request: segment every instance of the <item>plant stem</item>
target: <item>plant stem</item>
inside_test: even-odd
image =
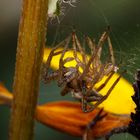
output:
[[[13,87],[14,99],[12,105],[12,111],[11,115],[10,128],[9,139],[12,140],[31,140],[33,139],[34,117],[37,100],[39,89],[39,78],[41,66],[43,55],[44,46],[46,34],[47,16],[48,4],[48,0],[23,0],[23,4],[22,13],[20,21],[18,39],[16,62],[15,74]]]

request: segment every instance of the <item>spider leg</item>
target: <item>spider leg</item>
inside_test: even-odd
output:
[[[43,79],[42,79],[45,84],[49,83],[50,81],[55,80],[59,77],[59,71],[57,70],[51,73],[47,74],[47,76],[44,76]]]
[[[61,66],[63,67],[58,70],[62,70],[59,72],[61,72],[61,76],[59,76],[60,78],[58,80],[58,86],[62,86],[65,82],[67,84],[69,82],[73,80],[78,73],[78,67],[77,66],[75,67],[65,67],[65,65],[66,63],[74,60],[74,58],[72,57],[68,57],[64,59],[61,61]]]
[[[103,70],[104,72],[105,65],[102,65],[99,72],[97,72],[93,79],[90,83],[90,87],[89,87],[87,92],[87,96],[90,96],[91,91],[95,89],[93,88],[96,83],[100,81],[101,78],[102,80],[103,74]],[[94,93],[97,93],[95,90]]]
[[[80,75],[79,80],[82,80],[84,77],[89,71],[90,66],[95,57],[95,55],[92,55],[87,64],[83,71],[84,72]]]
[[[95,68],[98,70],[101,66],[102,65],[101,60],[101,56],[103,44],[104,44],[108,36],[108,32],[106,30],[101,36],[100,38],[96,49],[97,49],[96,55],[94,63],[95,63]]]
[[[87,36],[86,39],[89,49],[90,47],[91,52],[91,56],[94,55],[95,55],[96,46],[95,41],[91,39],[91,38]],[[97,71],[97,66],[96,68],[97,62],[95,58],[95,61],[92,62],[92,70],[93,76]]]
[[[107,78],[104,83],[99,86],[96,90],[98,92],[103,89],[112,77],[113,76],[115,72],[111,72],[111,73]]]
[[[121,74],[115,81],[108,91],[106,95],[102,97],[102,99],[95,104],[94,107],[95,108],[105,100],[107,99],[107,98],[110,94],[119,81],[121,77]]]
[[[100,101],[100,99],[104,96],[101,95],[97,95],[99,96],[90,96],[86,97],[87,104],[88,102],[90,104],[90,102],[99,101]],[[89,105],[92,107],[93,105]]]
[[[64,62],[65,63],[63,59],[64,59],[64,56],[68,49],[69,41],[70,43],[71,36],[68,36],[65,40],[64,48],[61,53],[61,56],[59,62],[59,71],[58,69],[59,73],[58,82],[58,86],[61,86],[61,83],[63,83],[62,79],[64,72],[65,74],[66,67],[64,66]],[[71,61],[72,59],[73,58],[68,58],[67,61]]]
[[[83,78],[86,74],[87,73],[89,72],[90,66],[94,60],[96,64],[96,68],[95,66],[96,70],[99,70],[97,69],[101,67],[101,61],[100,60],[102,48],[104,43],[108,36],[108,30],[106,31],[102,34],[100,38],[96,49],[95,54],[92,55],[89,60],[84,70],[83,71],[83,72],[79,78],[79,79],[83,79]]]
[[[87,102],[91,102],[96,100],[98,102],[93,105],[90,105],[90,109],[87,111],[91,112],[92,111],[100,104],[105,100],[107,99],[107,98],[110,94],[119,81],[121,77],[120,75],[115,81],[108,91],[106,95],[104,96],[100,95],[103,96],[101,98],[99,97],[95,98],[97,97],[93,98],[90,94],[91,94],[89,89],[89,93],[87,95],[86,100]],[[98,93],[96,94],[101,95],[97,92],[96,92],[93,94]]]
[[[97,54],[100,59],[101,55],[102,47],[104,43],[108,36],[108,31],[105,31],[101,36],[98,43],[97,47],[98,51],[97,50],[98,53]]]
[[[109,73],[109,75],[103,84],[100,85],[96,90],[96,92],[94,91],[95,94],[97,92],[98,94],[98,90],[99,91],[105,87],[105,86],[109,81],[115,72],[114,72],[112,67],[107,70],[106,69],[106,68],[108,64],[109,63],[103,65],[102,63],[102,65],[99,72],[96,72],[96,74],[93,79],[94,79],[91,83],[89,90],[89,91],[95,89],[93,88],[95,84],[101,80],[106,74],[106,77]]]
[[[92,121],[87,124],[85,132],[83,136],[83,140],[93,140],[92,131],[93,127],[107,115],[107,113],[104,113],[103,115],[103,109],[104,108],[100,109],[96,116],[92,119],[94,120],[90,120]]]
[[[78,50],[79,50],[82,57],[82,63],[83,61],[85,65],[87,63],[87,59],[85,54],[86,54],[84,49],[82,47],[79,40],[78,39],[78,38],[74,32],[73,35],[73,36],[75,40],[76,46],[77,44]]]
[[[83,69],[85,68],[85,66],[78,57],[77,54],[77,50],[75,36],[75,32],[73,32],[72,35],[72,43],[73,49],[73,53],[75,60],[79,66]]]
[[[101,108],[97,115],[93,119],[88,125],[87,128],[90,129],[95,126],[98,121],[102,120],[107,115],[107,113],[102,114],[103,113],[103,108]],[[102,115],[101,114],[102,114]]]
[[[128,132],[128,126],[124,126],[122,127],[116,128],[111,131],[106,135],[105,136],[105,140],[109,140],[111,136],[115,134],[124,133]]]
[[[117,72],[116,66],[115,66],[111,63],[107,61],[106,62],[104,70],[103,75],[107,75],[106,76],[110,74],[112,72]]]
[[[76,68],[68,67],[70,68],[65,68],[66,70],[64,71],[66,71],[63,76],[63,78],[61,77],[62,78],[58,80],[58,86],[60,86],[60,87],[64,85],[65,84],[66,85],[67,84],[74,79],[75,79],[75,78],[78,74],[78,72]]]
[[[103,44],[107,38],[108,34],[107,32],[104,32],[101,37],[97,46],[95,54],[92,55],[89,60],[84,70],[83,71],[83,72],[79,78],[79,79],[83,79],[83,78],[89,71],[90,65],[94,62],[92,61],[96,61],[97,67],[96,65],[96,70],[99,66],[99,69],[101,64],[100,60],[101,52]]]
[[[70,92],[71,90],[67,85],[62,89],[61,94],[63,96],[64,96]]]
[[[67,62],[73,61],[75,59],[72,57],[68,57],[64,59],[62,63],[63,67]]]
[[[115,64],[115,60],[113,50],[112,44],[109,36],[107,37],[109,48],[111,61],[114,66]]]
[[[58,82],[58,86],[62,87],[61,86],[65,83],[68,83],[69,82],[76,77],[74,76],[76,75],[74,75],[76,71],[76,68],[68,67],[69,68],[65,67],[65,65],[66,63],[74,60],[74,58],[72,57],[68,57],[64,59],[63,60],[64,54],[61,58],[62,60],[61,61],[61,65],[59,69],[59,74],[62,74],[60,75],[59,76]],[[65,54],[65,50],[63,53]]]
[[[93,104],[91,104],[91,102],[98,101],[100,101],[103,97],[104,96],[95,91],[92,91],[92,93],[89,93],[91,94],[87,96],[86,94],[82,99],[83,103],[81,104],[83,104],[83,108],[82,108],[84,112],[87,112],[85,113],[93,111],[95,108]]]
[[[67,68],[64,66],[65,64],[66,63],[74,60],[75,58],[71,57],[68,57],[64,59],[64,56],[67,50],[71,37],[70,35],[68,39],[69,40],[67,40],[64,48],[62,52],[62,54],[60,58],[59,65],[59,73],[60,73],[58,81],[58,85],[60,86],[64,84],[64,83],[68,83],[69,82],[75,78],[75,74],[79,73],[78,72],[79,65],[82,63],[79,64],[79,63],[76,65],[76,68],[71,68],[69,67]],[[77,57],[78,59],[77,54],[74,50],[76,56],[76,59]],[[81,60],[77,59],[78,62],[80,62],[80,61]],[[62,78],[63,77],[65,78]]]
[[[97,74],[94,80],[90,82],[92,83],[91,84],[89,88],[87,90],[83,84],[82,87],[82,94],[83,94],[82,98],[81,102],[82,100],[82,108],[83,112],[90,112],[95,109],[94,105],[93,105],[88,102],[95,101],[101,101],[99,100],[103,98],[103,96],[97,92],[96,93],[96,89],[95,91],[93,87],[97,81],[100,77],[100,73],[97,73]],[[104,66],[102,66],[102,68],[103,70]],[[102,73],[102,69],[101,71]]]
[[[88,113],[86,112],[91,112],[93,110],[94,106],[90,104],[89,106],[88,102],[93,101],[97,101],[101,99],[102,95],[98,94],[99,93],[94,93],[94,95],[91,95],[91,92],[89,96],[89,94],[87,94],[87,89],[86,84],[83,80],[82,83],[82,94],[81,98],[82,108],[83,112]]]
[[[88,111],[87,106],[86,93],[86,85],[85,81],[81,81],[82,87],[82,96],[81,100],[82,108],[83,112],[87,113]]]
[[[52,73],[51,75],[48,74],[49,66],[50,68],[51,61],[53,57],[53,56],[58,55],[62,53],[62,50],[55,52],[58,48],[63,46],[65,44],[65,40],[64,40],[58,44],[55,48],[53,48],[49,55],[47,60],[46,63],[43,64],[42,73],[42,77],[41,77],[44,82],[50,82],[48,81],[56,77],[57,73],[56,75],[57,71],[56,73]]]
[[[86,113],[89,112],[87,108],[87,101],[84,97],[86,96],[83,96],[81,100],[82,107],[82,111]]]
[[[62,71],[63,65],[64,64],[63,61],[64,56],[68,49],[69,41],[70,43],[71,36],[67,36],[69,37],[65,40],[64,50],[63,48],[62,54],[59,61],[59,70]]]
[[[91,50],[91,55],[92,55],[95,53],[96,45],[94,40],[93,42],[91,38],[87,36],[86,39],[88,46]]]

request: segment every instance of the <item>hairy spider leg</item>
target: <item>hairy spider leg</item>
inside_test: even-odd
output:
[[[102,64],[101,62],[101,58],[102,48],[104,44],[105,40],[106,41],[108,34],[108,33],[106,30],[101,36],[97,45],[96,49],[97,49],[94,61],[93,61],[95,65],[94,68],[95,66],[96,70],[97,72],[100,68]]]
[[[57,45],[55,45],[57,46],[53,48],[49,55],[46,63],[44,64],[43,65],[42,76],[42,80],[46,83],[53,79],[57,78],[59,74],[58,75],[59,71],[56,71],[50,74],[48,72],[52,58],[56,55],[58,55],[62,53],[62,50],[61,50],[57,52],[55,52],[58,48],[64,46],[65,42],[67,39],[67,38],[61,42]]]
[[[87,94],[91,93],[90,92],[94,87],[96,83],[100,81],[103,77],[104,70],[105,66],[103,63],[100,69],[100,71],[96,72],[95,76],[94,74],[92,78],[91,76],[91,81],[88,83],[90,83],[89,87],[90,86],[88,89],[88,90]]]
[[[105,72],[105,75],[108,75],[111,71],[115,71],[116,73],[117,70],[115,64],[115,60],[113,50],[112,44],[109,36],[107,36],[107,38],[109,49],[110,59],[109,57],[110,60],[108,61],[112,60],[111,61],[110,65],[109,63],[106,65],[107,69]]]
[[[113,73],[111,68],[110,71],[108,73],[112,72],[111,73],[109,77],[108,75],[108,77],[104,83],[97,89],[97,92],[101,90],[103,87],[104,89],[104,87],[108,82],[113,75],[114,74],[114,70]],[[114,58],[112,45],[110,39],[111,38],[108,38],[109,48],[111,56],[112,63],[114,64],[115,63],[115,59]],[[100,43],[100,47],[102,43],[103,45],[103,43],[108,36],[107,37],[107,32],[103,33],[103,34],[99,42],[101,42],[97,44],[99,45]],[[95,79],[99,79],[99,75],[96,76],[93,78],[95,78],[93,83],[90,89],[89,89],[90,91],[93,87],[95,82],[96,84],[97,80]],[[89,39],[90,43],[92,43],[91,39],[90,41]],[[105,75],[103,72],[103,77]],[[97,73],[99,74],[101,72]],[[99,54],[98,56],[100,56]],[[101,77],[102,79],[102,76]]]
[[[68,48],[68,46],[70,42],[71,36],[68,36],[68,37],[65,42],[64,48],[61,55],[59,62],[59,66],[60,72],[63,68],[63,59],[66,52]]]
[[[87,36],[86,38],[86,42],[87,42],[89,49],[90,47],[91,52],[91,56],[94,55],[95,55],[96,46],[95,41],[94,39],[93,42],[91,38]],[[93,75],[95,74],[97,70],[96,65],[96,61],[93,61],[91,64],[92,70],[91,71]]]
[[[96,60],[96,57],[100,58],[101,49],[105,40],[106,40],[107,36],[107,32],[104,32],[101,37],[98,44],[95,54],[96,55],[92,55],[87,64],[84,70],[83,71],[83,72],[79,78],[80,80],[84,78],[85,75],[89,72],[89,68],[91,65],[93,61],[98,61],[100,60],[98,59]],[[96,66],[96,68],[97,68],[97,67]],[[94,60],[94,59],[95,59],[95,60]]]
[[[100,109],[96,116],[87,124],[85,132],[83,136],[83,140],[93,140],[92,132],[92,128],[100,121],[106,116],[107,116],[107,113],[101,114],[103,113],[103,109],[104,108]]]
[[[108,32],[106,30],[101,36],[98,43],[97,48],[98,51],[96,52],[98,52],[97,55],[100,60],[102,49],[102,47],[104,43],[108,36]]]
[[[92,40],[90,37],[86,36],[86,41],[88,45],[88,47],[89,47],[91,51],[91,55],[94,55],[96,47],[95,40]]]
[[[112,77],[113,76],[115,72],[114,71],[112,72],[111,73],[107,78],[103,84],[102,84],[97,88],[96,89],[97,93],[98,92],[103,89]]]
[[[94,108],[95,108],[105,100],[106,100],[112,91],[119,81],[121,77],[121,74],[115,81],[108,91],[107,91],[106,95],[104,95],[101,99],[101,100],[96,103],[95,102]]]
[[[82,110],[85,112],[91,112],[93,110],[94,106],[90,104],[91,105],[87,104],[92,101],[100,101],[98,100],[102,99],[103,96],[100,94],[93,88],[96,83],[101,79],[102,79],[103,75],[103,70],[104,72],[105,65],[102,65],[100,71],[95,74],[97,75],[95,75],[93,80],[89,81],[90,85],[91,83],[90,87],[86,90],[86,93],[85,93],[82,91],[83,96],[82,101]],[[90,106],[89,108],[87,107]],[[84,87],[83,85],[82,87]]]
[[[77,63],[77,66],[81,66],[84,70],[86,64],[83,64],[86,63],[87,60],[86,59],[84,50],[83,50],[79,41],[75,33],[75,31],[72,35],[73,43],[74,56]],[[82,104],[82,109],[84,112],[88,112],[87,109],[87,98],[86,100],[87,96],[86,91],[87,89],[86,84],[81,80],[80,84],[81,82],[83,84],[82,87],[82,96],[81,100]],[[77,56],[77,46],[78,48],[78,49],[80,52],[82,56],[82,62],[81,62]],[[85,63],[82,63],[83,61]]]
[[[77,65],[83,69],[85,68],[85,64],[81,62],[82,61],[78,58],[77,54],[77,50],[76,43],[74,35],[75,33],[73,31],[72,36],[72,43],[73,49],[73,53],[75,60],[77,63]]]
[[[110,94],[116,85],[119,81],[121,77],[120,75],[113,84],[108,91],[106,95],[103,96],[98,93],[98,91],[94,90],[93,85],[94,87],[94,83],[88,90],[87,93],[86,102],[87,100],[87,104],[89,102],[96,101],[98,102],[93,105],[90,105],[90,107],[87,111],[86,109],[86,112],[91,112],[93,110],[100,104],[105,100],[107,99],[107,98]],[[114,73],[112,74],[110,74],[109,78],[107,78],[105,82],[108,82],[111,77],[112,77]],[[97,97],[94,95],[99,95]],[[94,92],[91,92],[92,91]]]
[[[107,38],[109,48],[109,52],[110,56],[108,60],[110,61],[111,59],[111,62],[106,63],[106,67],[104,68],[107,70],[104,71],[104,75],[108,75],[109,73],[113,71],[115,72],[119,69],[115,66],[115,60],[113,50],[112,44],[109,36]]]
[[[94,105],[91,105],[90,102],[95,101],[99,101],[104,97],[96,91],[93,87],[94,87],[95,83],[97,83],[98,79],[100,79],[100,77],[102,74],[100,73],[103,73],[104,67],[104,65],[102,65],[102,69],[101,67],[100,72],[98,72],[96,76],[95,76],[93,81],[91,81],[91,84],[89,88],[87,89],[86,94],[83,98],[82,100],[84,104],[83,103],[84,110],[82,111],[86,112],[90,112],[95,109]],[[88,105],[89,107],[90,108],[87,107]]]
[[[109,48],[111,61],[114,66],[115,66],[115,60],[113,50],[112,44],[109,36],[107,37]]]
[[[74,32],[73,34],[74,40],[76,44],[76,46],[77,46],[79,51],[82,56],[82,61],[86,66],[86,64],[88,60],[86,54],[85,56],[86,53],[84,49],[84,47],[83,49],[78,38],[76,34]]]
[[[82,84],[82,100],[81,98],[82,105],[82,109],[85,113],[88,112],[87,109],[87,104],[86,95],[87,97],[86,92],[86,84],[83,80],[81,84]]]
[[[108,39],[109,51],[110,53],[111,64],[113,64],[113,67],[112,66],[110,66],[110,64],[108,65],[108,64],[106,64],[107,70],[106,69],[103,75],[107,75],[110,74],[110,76],[109,75],[105,82],[97,89],[97,91],[100,91],[102,88],[104,88],[105,85],[106,85],[115,72],[116,72],[114,68],[115,67],[115,58],[114,58],[114,54],[113,54],[113,47],[112,47],[111,40],[110,39],[109,36],[107,38]],[[111,74],[110,74],[111,73]]]
[[[103,72],[105,72],[104,75],[108,75],[111,71],[116,71],[115,66],[115,60],[113,50],[112,44],[109,35],[108,37],[108,32],[109,31],[105,32],[99,41],[98,45],[101,46],[99,45],[103,45],[103,41],[104,43],[107,38],[109,49],[109,51],[111,62],[110,64],[106,64],[106,69],[108,69]],[[97,59],[96,62],[97,60],[100,61],[101,53],[102,46],[101,49],[100,48],[97,56],[99,57]],[[96,63],[98,64],[100,62]]]
[[[111,73],[107,78],[103,84],[102,84],[97,88],[96,89],[92,88],[92,91],[94,92],[90,92],[90,94],[88,98],[87,96],[87,101],[90,102],[94,101],[98,101],[104,96],[100,94],[99,95],[99,91],[103,89],[112,77],[113,76],[115,72],[111,72]],[[96,96],[95,98],[94,100],[94,96]]]
[[[90,104],[89,106],[91,107],[85,111],[87,112],[91,112],[92,111],[100,104],[105,100],[106,100],[112,91],[119,81],[121,77],[120,75],[113,84],[108,91],[106,95],[105,95],[100,98],[96,98],[97,99],[97,103],[96,103],[93,105]],[[94,98],[91,96],[92,97],[85,97],[88,99],[86,101],[88,102],[86,103],[91,102],[93,101],[93,99],[95,100],[95,96]],[[97,93],[98,93],[98,92],[97,91]]]
[[[72,57],[68,57],[64,59],[65,54],[68,49],[68,46],[70,42],[71,36],[69,36],[65,44],[64,48],[62,52],[62,54],[60,58],[59,65],[59,73],[58,86],[61,86],[65,81],[65,80],[64,78],[62,82],[62,77],[64,76],[64,72],[67,68],[63,65],[66,63],[75,59]]]
[[[94,70],[94,81],[93,79],[92,84],[87,93],[86,101],[88,102],[93,101],[99,101],[103,98],[101,98],[102,96],[98,93],[99,92],[93,89],[95,88],[93,88],[95,84],[96,83],[101,79],[102,79],[104,75],[106,75],[111,72],[112,72],[113,68],[112,70],[110,67],[109,68],[107,63],[105,66],[102,65],[99,72],[96,70],[100,62],[101,52],[103,44],[107,38],[108,36],[107,32],[104,32],[101,37],[98,44],[97,53],[97,58],[96,56],[94,60],[93,58],[93,62],[97,63],[96,64],[95,68],[96,72]],[[114,64],[115,62],[113,60],[114,56],[113,55],[113,51],[111,43],[112,42],[108,39],[109,48],[111,56],[112,63]],[[98,89],[100,91],[108,82],[113,75],[115,73],[113,72],[106,80]],[[108,72],[104,70],[107,66],[108,70]],[[92,109],[92,105],[91,108],[88,110],[87,111],[93,110]],[[91,44],[91,42],[93,41],[89,40]],[[96,98],[95,95],[98,95]],[[94,92],[91,92],[92,91]]]

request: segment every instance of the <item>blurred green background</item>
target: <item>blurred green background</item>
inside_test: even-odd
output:
[[[115,54],[116,54],[116,60],[118,64],[121,63],[121,69],[127,69],[127,73],[123,76],[131,82],[135,81],[134,80],[134,74],[137,68],[139,68],[140,60],[139,56],[140,48],[140,1],[138,0],[77,0],[76,7],[74,8],[66,5],[66,10],[65,15],[60,17],[60,24],[58,24],[56,19],[48,23],[47,44],[50,46],[54,41],[58,42],[67,36],[71,32],[74,27],[80,35],[88,35],[98,40],[99,37],[109,24],[111,28],[111,32],[110,34]],[[0,7],[1,11],[0,16],[0,75],[0,81],[4,83],[9,90],[12,91],[13,75],[14,75],[15,61],[16,49],[18,28],[19,18],[21,6],[21,0],[12,0],[12,2],[8,0],[0,0]],[[53,140],[58,139],[63,140],[67,139],[68,140],[79,140],[82,138],[78,138],[67,135],[47,127],[37,122],[36,121],[35,132],[35,140],[47,140],[45,139]],[[48,85],[41,84],[39,99],[39,103],[44,103],[57,100],[71,100],[71,96],[61,97],[59,94],[60,89],[57,87],[55,82],[53,82]],[[3,105],[4,106],[0,106],[0,140],[8,140],[8,132],[10,112],[9,108]],[[113,140],[121,139],[124,140],[134,140],[135,138],[128,134],[119,134],[121,135],[116,135],[111,138]],[[49,93],[46,93],[46,90],[49,91]]]

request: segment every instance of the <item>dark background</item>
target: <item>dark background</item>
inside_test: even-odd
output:
[[[116,54],[116,60],[118,64],[121,63],[121,69],[127,69],[127,73],[123,76],[131,82],[133,82],[134,78],[134,74],[137,68],[139,68],[140,60],[139,56],[140,48],[140,1],[138,0],[77,0],[76,8],[74,8],[67,6],[65,15],[60,17],[60,24],[58,24],[56,19],[48,23],[47,44],[50,46],[54,42],[55,38],[54,36],[56,35],[56,42],[58,42],[68,35],[74,27],[76,29],[79,35],[88,35],[98,40],[99,37],[109,24],[111,28],[111,32],[110,34],[115,54]],[[13,1],[5,0],[0,0],[0,10],[1,8],[0,17],[0,77],[0,81],[4,83],[9,90],[12,91],[13,76],[14,74],[15,61],[16,47],[19,18],[21,5],[21,1],[17,0],[11,0]],[[42,140],[49,139],[53,140],[58,139],[64,140],[67,139],[76,140],[80,139],[56,131],[36,122],[35,131],[35,140]],[[59,94],[59,90],[55,83],[51,83],[51,84],[47,86],[41,85],[39,100],[39,103],[43,103],[58,100],[71,99],[71,96],[61,97]],[[10,112],[9,108],[3,105],[4,106],[0,106],[0,140],[8,140],[8,132]],[[136,139],[127,134],[122,134],[111,137],[111,139],[115,140],[119,139],[126,140],[132,140]],[[50,94],[46,94],[46,90],[50,92]]]

